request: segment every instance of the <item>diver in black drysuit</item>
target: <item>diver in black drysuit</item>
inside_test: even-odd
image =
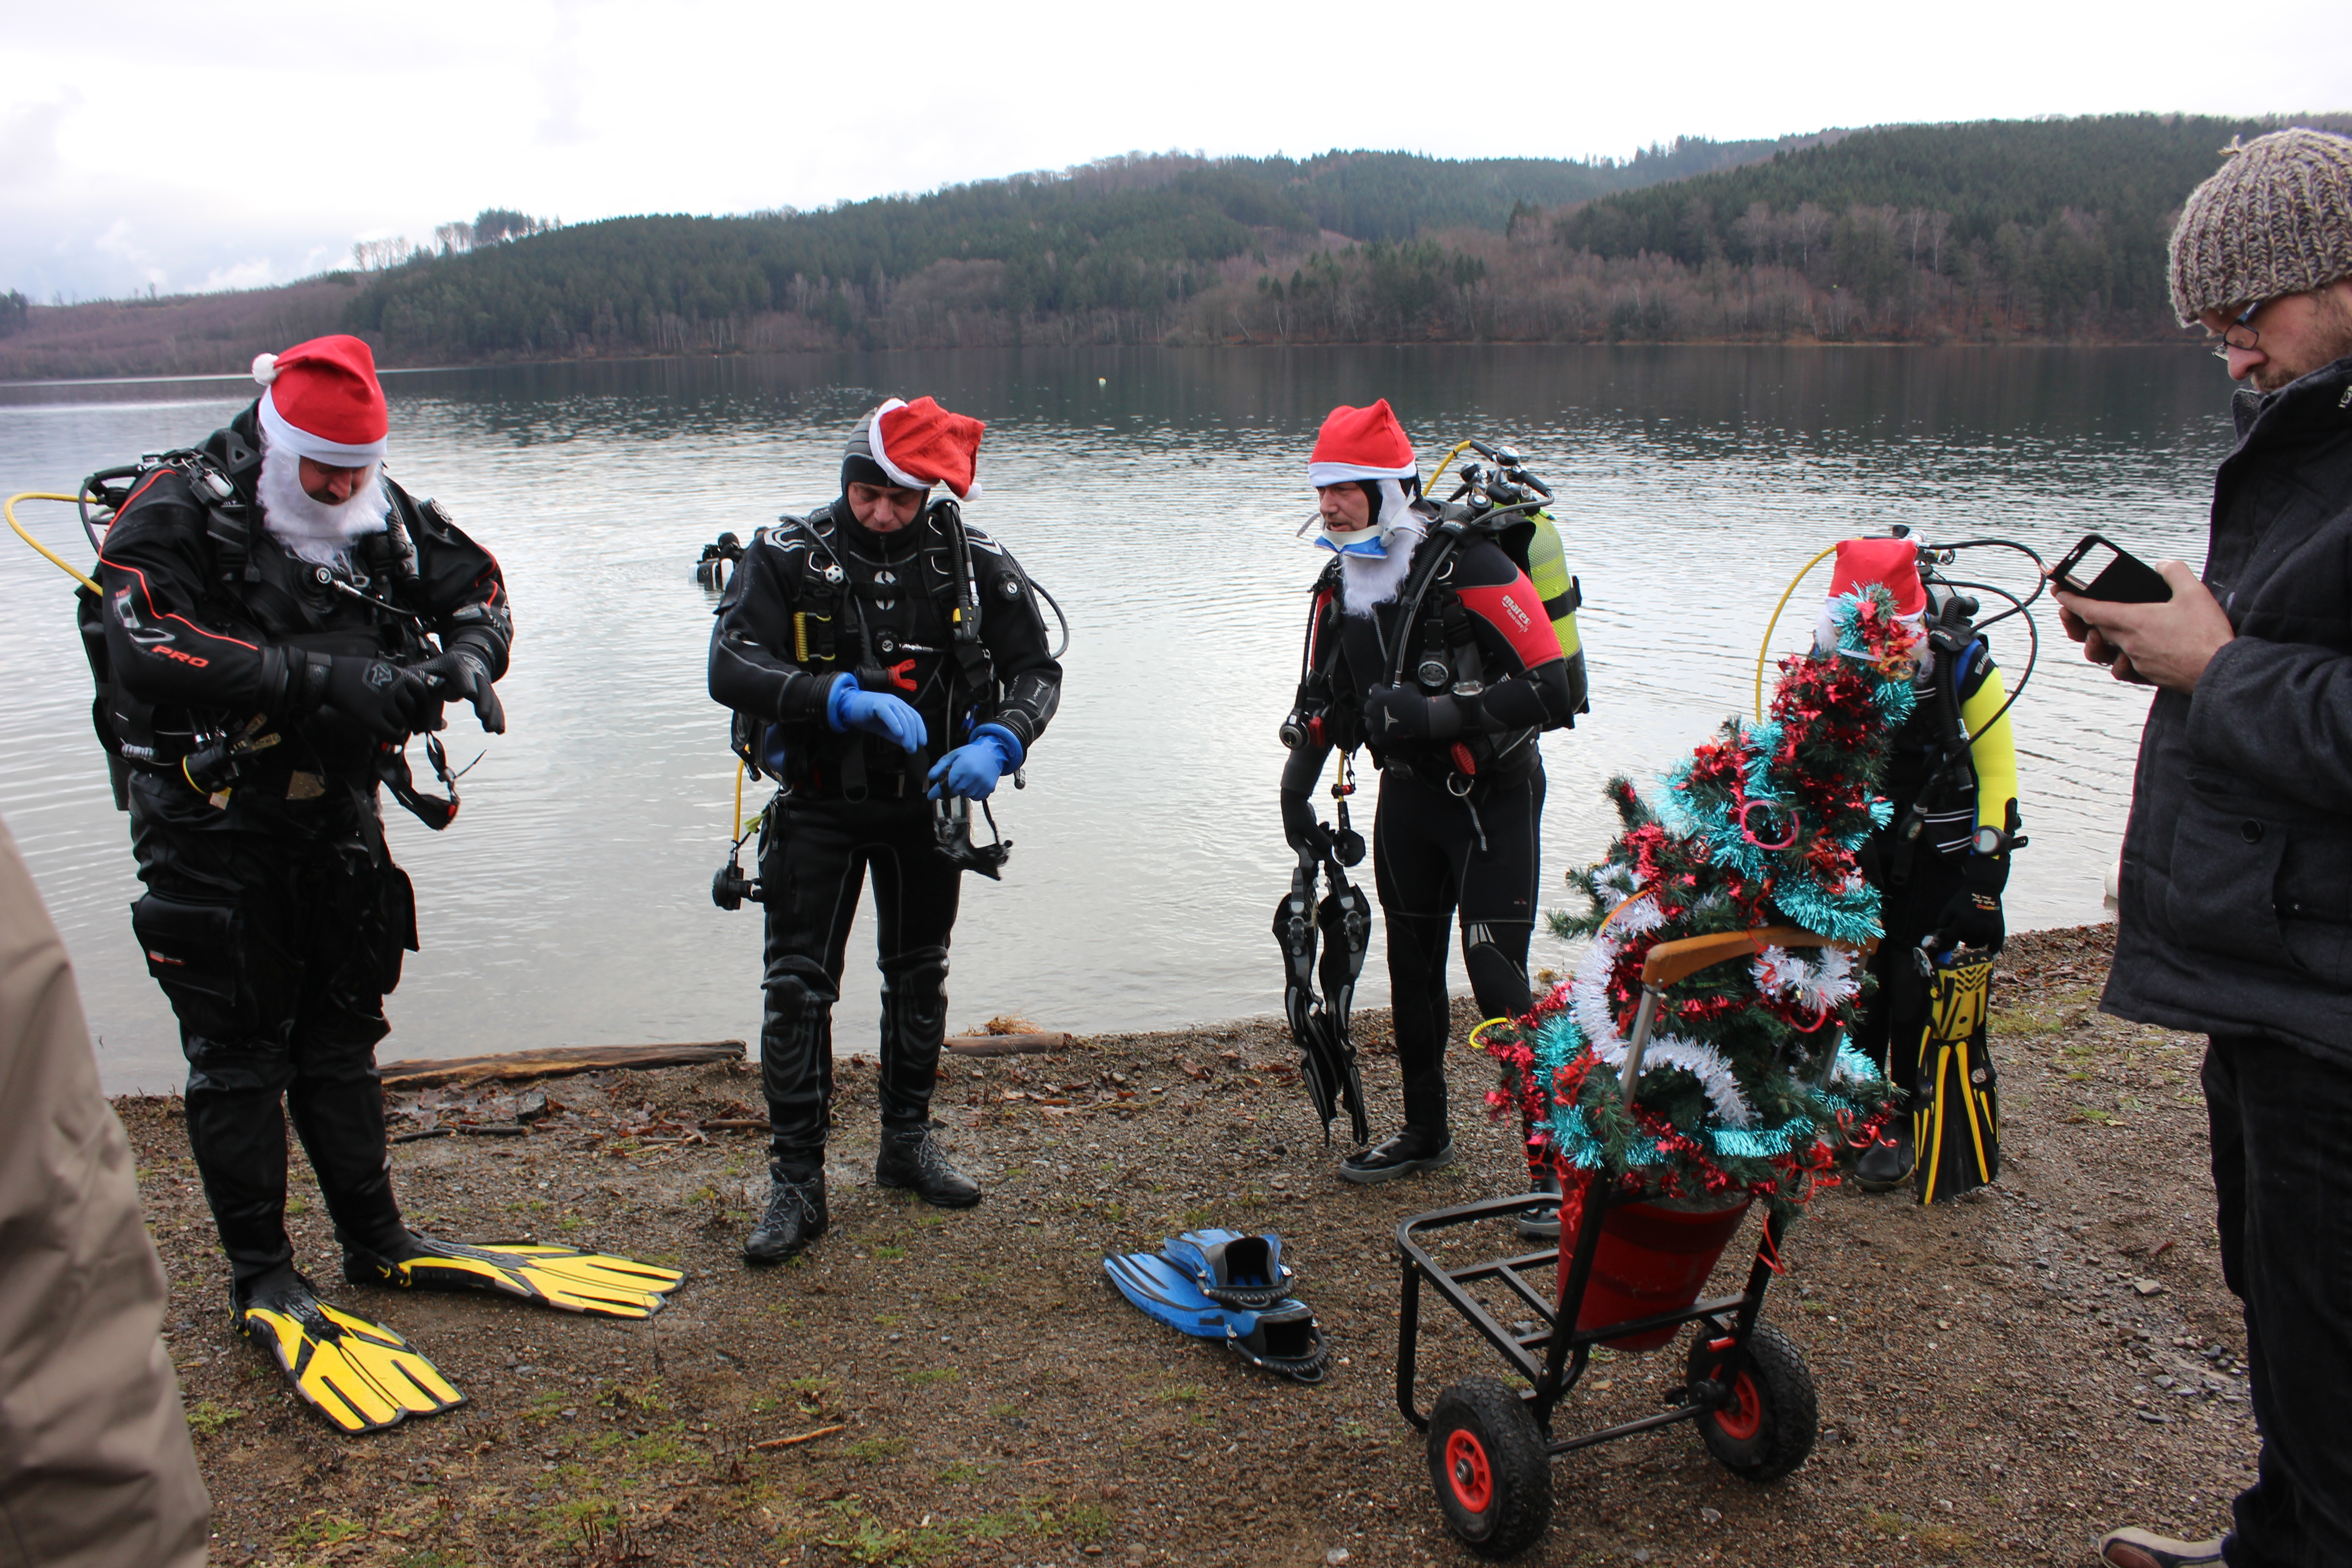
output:
[[[1483,1016],[1520,1016],[1533,1006],[1526,964],[1537,905],[1544,775],[1536,736],[1569,723],[1587,704],[1582,652],[1564,657],[1546,611],[1524,573],[1493,540],[1478,534],[1462,544],[1446,581],[1433,589],[1415,625],[1406,626],[1401,592],[1372,606],[1349,603],[1347,560],[1333,561],[1318,583],[1301,709],[1322,713],[1321,741],[1294,749],[1281,777],[1284,831],[1295,850],[1320,835],[1311,795],[1332,748],[1367,744],[1381,776],[1372,846],[1378,896],[1382,908],[1405,1120],[1400,1133],[1341,1161],[1342,1178],[1375,1184],[1453,1162],[1443,1056],[1450,1024],[1445,974],[1451,922],[1458,910],[1465,968]],[[1402,500],[1393,486],[1360,485],[1391,550],[1434,550],[1425,503],[1402,521],[1380,518],[1378,508]],[[1444,670],[1442,681],[1423,686],[1413,675],[1433,655]],[[1402,685],[1388,685],[1398,639],[1405,639]]]
[[[374,1046],[388,1031],[382,1003],[417,942],[411,882],[389,855],[378,805],[378,783],[412,790],[405,764],[383,748],[439,725],[444,695],[469,695],[486,729],[505,726],[492,681],[506,671],[511,630],[499,566],[435,504],[381,479],[392,527],[356,538],[340,564],[299,558],[268,531],[257,490],[264,440],[250,405],[200,449],[236,492],[223,505],[200,500],[184,468],[160,466],[142,477],[108,533],[97,573],[104,600],[84,611],[100,623],[112,689],[101,695],[100,730],[125,765],[133,847],[146,891],[131,907],[133,931],[178,1019],[189,1069],[184,1104],[190,1143],[238,1291],[288,1265],[286,1117],[289,1112],[343,1246],[396,1258],[410,1249],[390,1181]],[[265,739],[222,789],[198,788],[184,761],[205,731]],[[443,639],[437,657],[420,638],[411,614]],[[389,603],[383,609],[328,585],[335,581]]]
[[[747,751],[782,784],[761,823],[758,854],[766,915],[762,1074],[772,1128],[771,1201],[743,1249],[752,1262],[777,1262],[813,1242],[828,1225],[823,1167],[833,1100],[832,1020],[862,883],[873,883],[881,989],[879,1100],[883,1136],[876,1178],[945,1207],[976,1204],[982,1192],[939,1150],[928,1113],[945,1033],[945,979],[963,868],[940,851],[929,791],[982,799],[1023,762],[1055,712],[1061,683],[1034,588],[1013,556],[942,502],[902,485],[872,457],[868,419],[847,444],[839,499],[760,532],[737,566],[716,614],[709,675],[712,698],[739,713]],[[981,627],[976,645],[953,641],[955,530],[966,540]],[[894,493],[915,514],[897,531],[878,533],[860,522],[852,503],[871,504],[878,492]]]

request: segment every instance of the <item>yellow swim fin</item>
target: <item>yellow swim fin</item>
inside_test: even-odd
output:
[[[353,1434],[387,1428],[408,1416],[438,1414],[464,1403],[464,1395],[398,1333],[319,1300],[309,1282],[289,1265],[250,1285],[232,1289],[232,1313],[240,1333],[268,1347],[297,1394],[340,1430]]]
[[[358,1248],[346,1248],[345,1273],[353,1282],[387,1284],[405,1289],[493,1290],[561,1310],[625,1319],[646,1319],[665,1306],[664,1296],[683,1282],[683,1273],[623,1258],[559,1246],[525,1243],[475,1245],[450,1242],[410,1233],[405,1256],[394,1259]]]

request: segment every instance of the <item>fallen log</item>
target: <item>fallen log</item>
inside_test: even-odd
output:
[[[1075,1041],[1068,1033],[1024,1033],[1021,1034],[984,1035],[951,1037],[946,1041],[947,1050],[957,1055],[984,1057],[1052,1053],[1070,1048]]]
[[[740,1060],[747,1055],[742,1040],[669,1045],[567,1047],[528,1050],[499,1055],[384,1063],[378,1068],[384,1089],[405,1090],[448,1085],[467,1085],[490,1080],[525,1081],[604,1070],[639,1069]]]

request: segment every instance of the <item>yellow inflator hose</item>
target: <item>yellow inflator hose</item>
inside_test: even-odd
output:
[[[1755,710],[1757,721],[1760,723],[1764,717],[1764,675],[1771,637],[1780,616],[1796,589],[1816,564],[1835,552],[1837,546],[1833,544],[1811,559],[1793,578],[1777,604],[1759,647],[1755,684]]]
[[[28,545],[95,594],[103,594],[99,584],[34,537],[17,520],[15,510],[17,501],[42,500],[78,503],[81,498],[72,495],[46,492],[22,492],[9,497],[0,507],[0,515],[5,515],[6,522]]]

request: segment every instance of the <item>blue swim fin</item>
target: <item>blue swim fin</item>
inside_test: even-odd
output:
[[[1106,1257],[1103,1267],[1111,1282],[1130,1302],[1153,1320],[1194,1338],[1225,1339],[1228,1310],[1206,1296],[1191,1278],[1160,1256],[1139,1254]]]
[[[1320,1382],[1328,1355],[1312,1311],[1296,1300],[1283,1300],[1260,1310],[1236,1309],[1211,1300],[1190,1275],[1161,1256],[1138,1254],[1105,1258],[1105,1273],[1122,1295],[1151,1319],[1192,1337],[1223,1341],[1248,1363],[1307,1384]]]
[[[1227,1229],[1209,1229],[1186,1233],[1165,1243],[1161,1256],[1190,1276],[1203,1294],[1228,1306],[1263,1310],[1287,1295],[1296,1272],[1281,1264],[1281,1240],[1277,1235],[1249,1236]]]

